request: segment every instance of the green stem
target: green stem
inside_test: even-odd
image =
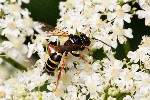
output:
[[[130,45],[128,41],[127,39],[126,44],[123,44],[125,54],[127,55],[130,50],[131,50]]]
[[[3,56],[1,56],[2,59],[9,63],[16,68],[22,71],[24,70],[27,71],[27,68],[19,63],[17,62],[13,59],[9,57]]]
[[[24,70],[27,71],[27,68],[19,63],[15,61],[15,60],[10,57],[5,56],[4,52],[3,54],[0,55],[1,58],[5,61],[9,63],[16,68],[20,70]],[[5,40],[9,40],[5,37],[0,35],[0,43]]]

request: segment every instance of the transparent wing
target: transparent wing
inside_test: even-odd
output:
[[[75,49],[80,47],[80,45],[73,44],[68,46],[64,45],[52,46],[53,49],[58,52],[69,52]]]
[[[42,22],[35,22],[35,23],[34,27],[35,25],[34,29],[39,33],[46,33],[48,37],[49,36],[69,36],[69,34],[68,33],[54,27],[46,23]]]

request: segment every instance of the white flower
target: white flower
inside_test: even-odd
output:
[[[27,57],[30,58],[33,53],[33,52],[35,48],[35,45],[37,44],[32,44],[28,43],[28,47],[29,49]]]
[[[108,94],[111,96],[115,96],[119,93],[119,89],[118,89],[114,87],[110,87],[108,90]]]
[[[24,3],[29,3],[31,1],[29,0],[18,0],[18,4],[21,5],[22,5],[22,1]]]
[[[139,0],[140,2],[139,1],[140,7],[144,10],[138,10],[136,13],[140,19],[145,18],[145,25],[149,26],[150,24],[150,5],[149,7],[150,2],[147,0]],[[143,1],[145,2],[142,2]],[[148,2],[147,3],[147,1],[148,1]]]
[[[39,54],[39,56],[42,52],[46,52],[44,50],[43,44],[44,46],[46,44],[47,46],[46,42],[46,37],[41,34],[41,36],[39,33],[37,36],[36,34],[36,39],[33,39],[32,42],[34,43],[30,44],[32,43],[28,43],[28,47],[29,49],[27,57],[30,58],[34,52],[35,54],[36,50]],[[48,48],[49,47],[47,47],[47,48]]]
[[[89,59],[90,64],[87,63],[88,61],[83,60],[78,57],[75,57],[69,53],[65,63],[65,67],[62,72],[59,82],[57,90],[53,92],[51,92],[56,86],[59,71],[62,66],[64,59],[64,53],[59,64],[54,72],[54,75],[48,75],[44,72],[45,70],[45,63],[49,57],[49,54],[44,50],[45,46],[50,49],[52,53],[56,52],[52,47],[48,47],[48,42],[60,40],[62,46],[69,37],[64,38],[56,36],[50,36],[52,32],[47,33],[39,30],[42,26],[36,22],[34,23],[32,19],[29,16],[30,14],[27,9],[23,10],[20,6],[23,2],[28,4],[29,0],[10,0],[10,4],[5,0],[1,0],[0,10],[4,11],[4,15],[0,20],[0,27],[2,32],[1,34],[9,40],[2,41],[0,45],[0,54],[4,53],[8,56],[12,56],[14,59],[19,61],[19,63],[25,59],[25,56],[31,57],[33,53],[37,52],[40,58],[28,71],[17,71],[15,75],[12,75],[10,79],[6,80],[0,79],[0,99],[6,100],[7,99],[21,100],[26,99],[32,99],[36,100],[39,99],[48,100],[82,100],[89,99],[104,100],[102,99],[114,100],[118,99],[117,96],[121,94],[127,94],[122,100],[144,100],[149,100],[150,86],[150,76],[148,72],[147,74],[147,69],[150,69],[150,43],[150,39],[148,36],[144,36],[140,46],[136,51],[130,51],[127,56],[131,59],[129,63],[127,59],[121,60],[116,59],[113,52],[111,51],[111,47],[117,48],[117,38],[122,45],[127,39],[125,38],[133,38],[132,31],[130,28],[124,30],[124,21],[130,24],[132,15],[130,14],[131,8],[128,4],[129,0],[68,0],[65,2],[61,2],[59,7],[62,11],[60,13],[61,17],[58,21],[57,28],[66,32],[69,34],[78,34],[78,32],[84,33],[89,37],[91,41],[91,45],[89,47],[90,50],[94,49],[98,49],[102,47],[107,51],[107,57],[100,60],[95,61],[91,56],[87,56],[89,51],[84,50],[78,53],[84,54],[85,59]],[[142,9],[148,9],[149,3],[147,0],[139,0],[139,3]],[[26,36],[30,36],[33,35],[31,42],[28,43],[28,48],[24,43],[26,39]],[[40,86],[46,85],[49,92],[43,91],[36,91],[36,89],[42,87]],[[149,18],[144,17],[147,15],[139,15],[141,18],[145,18],[148,25]],[[1,71],[2,75],[1,76],[5,78],[7,76],[2,69]],[[34,35],[32,27],[40,34]],[[0,65],[3,61],[0,57]],[[104,16],[108,17],[103,19]],[[146,10],[146,14],[149,12]],[[33,37],[35,36],[35,40]]]
[[[68,93],[63,95],[63,97],[65,100],[69,100],[69,99],[73,100],[77,98],[77,92],[78,88],[75,86],[69,85],[67,88]]]
[[[106,81],[112,80],[112,82],[117,78],[118,78],[123,69],[122,68],[123,66],[123,62],[119,60],[113,59],[115,58],[109,58],[112,56],[109,56],[108,55],[109,59],[103,59],[102,62],[103,67],[104,65],[104,70],[103,71],[104,75],[102,76],[104,76]]]
[[[143,6],[149,4],[150,2],[149,0],[136,0],[137,4],[138,2],[140,6]]]
[[[147,54],[147,52],[149,49],[142,47],[144,48],[140,48],[133,52],[131,51],[129,51],[127,57],[131,59],[130,60],[136,63],[139,61],[145,62],[143,61],[148,61],[149,57]]]
[[[30,13],[29,12],[27,9],[21,9],[20,5],[16,4],[18,3],[10,4],[9,4],[5,3],[7,4],[3,5],[1,9],[4,11],[4,15],[3,15],[5,18],[2,17],[0,20],[0,26],[2,29],[2,35],[6,35],[8,38],[8,36],[12,36],[16,37],[20,35],[21,34],[26,35],[30,36],[29,35],[33,34],[33,28],[32,30],[33,25],[33,21],[32,20],[29,16]]]
[[[117,26],[123,27],[124,23],[123,21],[127,21],[125,22],[130,23],[131,22],[130,17],[131,19],[132,15],[127,13],[128,12],[131,10],[131,7],[127,4],[123,5],[122,7],[117,5],[115,8],[115,12],[111,12],[113,13],[109,12],[107,15],[107,17],[109,21],[114,20],[114,25],[119,25]]]
[[[53,93],[49,93],[49,95],[47,100],[49,100],[49,99],[52,100],[61,100],[61,99],[58,95],[58,97]],[[67,99],[66,98],[66,100],[67,100]]]
[[[0,66],[0,74],[1,72],[0,77],[1,79],[5,79],[9,77],[9,72],[7,68],[3,66]],[[0,58],[0,65],[3,61],[4,60]]]
[[[110,63],[110,65],[106,67],[109,67],[105,69],[104,70],[105,75],[104,76],[108,78],[114,78],[119,76],[120,69],[121,71],[123,66],[122,63],[118,60],[117,60],[113,62],[107,62]],[[104,61],[104,60],[103,59],[103,61]],[[106,62],[105,61],[105,63],[106,63]],[[111,64],[111,63],[112,63],[113,64]]]
[[[7,0],[1,0],[0,3],[3,3]]]
[[[51,83],[50,85],[47,85],[47,89],[51,91],[55,88],[56,88],[56,85]]]
[[[22,85],[25,85],[25,88],[29,90],[30,91],[32,90],[36,87],[41,86],[45,83],[45,81],[49,79],[49,76],[45,74],[47,73],[42,74],[43,70],[43,68],[44,64],[39,64],[36,69],[35,67],[33,70],[30,70],[26,72],[22,73],[22,77],[21,74],[19,77],[18,75],[19,81]]]
[[[11,35],[15,37],[17,37],[20,33],[21,32],[17,29],[17,25],[18,27],[19,25],[18,26],[14,18],[10,16],[8,16],[4,19],[6,20],[2,19],[0,21],[0,25],[3,29],[4,28],[2,32],[2,35],[9,35],[7,36]]]
[[[115,98],[110,96],[106,99],[109,100],[118,100]]]
[[[62,80],[64,85],[68,85],[71,84],[72,79],[71,81],[72,77],[69,75],[71,74],[66,73],[62,75],[61,80]]]
[[[150,84],[149,86],[150,82],[150,78],[149,74],[148,74],[144,72],[139,72],[135,74],[138,74],[139,77],[135,77],[135,83],[137,92],[138,92],[142,94],[146,94],[144,95],[149,94],[150,90]]]
[[[144,36],[143,35],[142,40],[141,42],[142,46],[146,46],[150,47],[150,37],[148,36]]]
[[[137,46],[140,47],[135,51],[134,52],[130,51],[129,51],[127,56],[128,56],[129,59],[130,57],[130,61],[133,62],[137,63],[138,61],[142,62],[144,66],[143,67],[147,69],[150,69],[149,62],[150,64],[150,59],[149,61],[150,57],[150,48],[149,41],[150,41],[149,37],[145,36],[142,37],[143,40],[141,41],[141,45]]]
[[[94,0],[95,3],[99,3],[101,5],[99,7],[101,8],[99,8],[101,12],[105,12],[103,11],[108,10],[113,11],[115,8],[117,4],[117,0]]]
[[[33,28],[34,25],[33,22],[32,18],[22,18],[24,19],[20,19],[15,23],[19,24],[19,27],[21,31],[22,29],[22,34],[24,34],[28,36],[32,35],[34,33]],[[28,15],[28,17],[29,17],[29,16]]]
[[[20,6],[22,3],[22,2],[27,3],[31,2],[29,1],[31,0],[10,0],[10,2],[15,3],[17,2]],[[1,0],[0,3],[4,3],[8,0]]]
[[[23,9],[21,9],[20,5],[19,5],[16,3],[12,4],[8,4],[4,10],[5,13],[10,15],[14,17],[15,18],[21,18],[21,11],[23,11]]]
[[[86,84],[87,88],[90,93],[95,93],[96,92],[96,88],[98,87],[95,86],[97,85],[92,82],[87,82]]]
[[[150,95],[149,94],[147,95],[142,94],[138,92],[133,96],[135,98],[132,100],[149,100],[150,99]]]
[[[133,99],[130,95],[126,95],[123,99],[124,100],[133,100]]]
[[[134,74],[131,72],[130,71],[130,70],[126,68],[125,70],[124,68],[122,72],[121,72],[119,77],[115,82],[122,92],[128,92],[129,91],[134,93],[135,89],[134,91],[134,83],[133,79],[132,79]]]
[[[95,50],[95,48],[99,49],[103,47],[105,49],[103,50],[108,50],[108,52],[111,48],[111,46],[115,48],[116,48],[116,43],[113,43],[116,41],[112,41],[112,37],[111,39],[110,35],[106,34],[104,36],[99,34],[100,33],[94,33],[93,36],[95,39],[98,39],[94,41],[94,38],[93,40],[94,44],[93,42],[92,48],[94,48]],[[100,40],[100,41],[99,42],[99,40]],[[104,42],[104,43],[103,44],[103,42]]]
[[[131,65],[132,71],[133,73],[137,71],[139,69],[139,65],[137,64],[133,64]]]
[[[63,22],[59,25],[63,24],[65,27],[64,30],[65,31],[66,31],[65,28],[66,30],[67,28],[67,32],[71,34],[75,34],[77,32],[75,31],[81,32],[81,31],[83,28],[84,23],[86,23],[86,19],[82,16],[77,13],[71,13],[70,15],[71,17],[65,22]],[[58,25],[57,27],[59,28],[62,27]]]
[[[129,29],[124,29],[121,27],[113,25],[115,26],[112,27],[112,30],[113,34],[112,32],[111,37],[114,41],[117,40],[118,37],[119,42],[122,44],[127,41],[126,37],[131,38],[133,38],[132,31],[132,29],[128,28]]]
[[[97,71],[101,68],[103,67],[101,66],[99,61],[97,61],[92,64],[94,72],[95,71]]]
[[[17,58],[20,62],[25,61],[23,60],[27,57],[25,55],[27,54],[28,50],[27,46],[24,44],[23,44],[25,40],[25,38],[21,36],[20,37],[14,38],[10,38],[9,37],[10,41],[3,41],[2,44],[4,51],[5,54],[9,57],[11,57],[17,60]]]
[[[76,34],[76,32],[79,32],[84,33],[88,36],[92,38],[93,37],[102,41],[105,42],[103,43],[100,43],[100,41],[96,41],[95,43],[91,43],[93,46],[93,48],[100,48],[103,46],[105,50],[109,50],[112,49],[108,46],[106,46],[104,43],[106,43],[107,44],[115,48],[117,47],[116,42],[116,41],[111,38],[109,33],[111,30],[111,23],[104,21],[99,17],[104,14],[98,13],[102,10],[97,8],[103,7],[101,8],[104,9],[108,7],[109,10],[114,10],[110,8],[115,8],[116,3],[117,1],[115,0],[111,1],[111,0],[91,1],[90,0],[84,1],[78,1],[70,0],[67,2],[61,2],[60,4],[60,8],[61,10],[60,14],[62,17],[58,20],[57,27],[58,28],[63,30],[64,31],[69,33],[70,34]],[[68,4],[72,7],[73,6],[74,9],[70,9],[64,6],[68,5]],[[71,6],[72,3],[75,4]],[[102,5],[104,4],[105,6]],[[80,4],[80,8],[79,6]]]

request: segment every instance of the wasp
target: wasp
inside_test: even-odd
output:
[[[82,51],[86,48],[87,50],[88,48],[91,43],[91,42],[90,38],[85,35],[87,34],[82,33],[79,35],[77,35],[69,34],[58,29],[48,24],[42,22],[39,24],[42,24],[41,30],[44,32],[48,33],[49,36],[66,36],[69,38],[65,41],[64,45],[59,45],[61,44],[55,45],[50,42],[48,45],[48,49],[49,57],[47,61],[45,63],[45,70],[49,75],[57,68],[61,61],[63,55],[64,53],[63,62],[60,69],[58,73],[58,77],[57,79],[55,91],[57,89],[61,75],[62,70],[65,68],[66,57],[67,57],[68,52],[70,52],[73,56],[82,58],[84,60],[89,63],[91,62],[86,59],[85,58],[83,54],[79,54],[73,51]],[[100,40],[100,41],[108,46],[109,46],[109,45]],[[92,39],[94,39],[93,37]],[[95,40],[97,40],[96,38]],[[60,33],[62,34],[59,34]]]

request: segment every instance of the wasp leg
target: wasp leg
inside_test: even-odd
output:
[[[89,46],[84,46],[84,48],[85,48],[89,51],[89,55],[92,56],[94,54],[92,53],[94,52],[90,51]]]
[[[78,57],[79,57],[84,60],[88,63],[90,63],[90,61],[86,59],[85,58],[83,54],[79,54],[75,53],[72,51],[70,52],[73,56]]]
[[[65,52],[65,56],[64,56],[62,65],[60,71],[59,71],[56,83],[56,88],[52,90],[53,92],[56,91],[57,88],[59,84],[59,79],[60,81],[62,71],[65,67],[66,60],[68,52]]]

